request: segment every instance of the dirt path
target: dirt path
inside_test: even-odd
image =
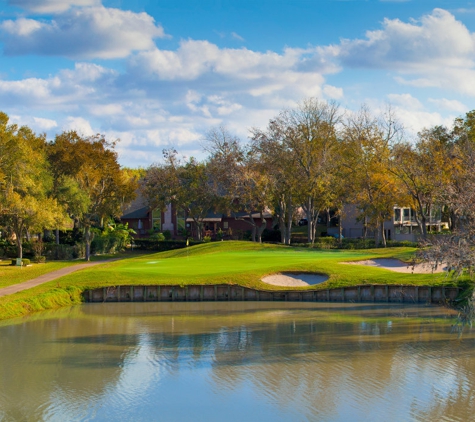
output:
[[[115,261],[122,258],[118,258],[114,259],[110,259],[102,261],[90,262],[85,263],[63,268],[40,276],[36,278],[20,283],[6,287],[0,289],[0,297],[6,296],[12,294],[35,287],[42,284],[56,279],[73,272],[94,266],[110,262]]]

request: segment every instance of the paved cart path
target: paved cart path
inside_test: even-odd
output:
[[[94,266],[114,261],[121,259],[122,258],[115,258],[102,261],[88,262],[64,268],[48,273],[27,281],[13,285],[5,287],[0,289],[0,297],[6,296],[12,294],[35,287],[42,284],[56,279],[69,274],[73,272]]]

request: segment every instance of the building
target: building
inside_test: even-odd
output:
[[[384,222],[384,226],[385,236],[387,240],[404,241],[417,241],[421,233],[419,225],[417,222],[415,211],[409,207],[403,207],[395,206],[393,209],[393,215],[391,219]],[[343,213],[341,220],[343,236],[349,238],[369,238],[374,237],[374,232],[368,228],[364,221],[358,218],[361,213],[355,205],[348,204],[344,206]],[[443,228],[448,227],[448,223],[442,222],[442,214],[440,206],[435,208],[426,222],[427,230],[439,231]]]

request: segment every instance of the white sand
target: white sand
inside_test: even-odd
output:
[[[328,276],[324,275],[317,274],[303,273],[279,273],[277,274],[273,274],[262,278],[262,281],[268,284],[277,285],[277,286],[298,287],[319,284],[324,282],[328,280]]]
[[[361,265],[377,267],[382,268],[393,271],[403,273],[418,273],[416,274],[432,273],[432,267],[427,264],[416,264],[413,268],[413,266],[397,259],[387,258],[380,258],[382,259],[367,260],[361,261],[343,262],[344,264],[357,265]],[[444,271],[443,266],[439,266],[434,272],[440,272]]]

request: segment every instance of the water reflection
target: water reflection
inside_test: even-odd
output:
[[[443,308],[351,304],[267,303],[165,303],[121,304],[90,304],[57,313],[43,314],[41,318],[22,320],[0,327],[0,420],[208,420],[319,420],[334,421],[357,420],[470,420],[475,412],[475,402],[472,397],[475,390],[475,336],[468,329],[461,339],[450,333],[451,313]]]

